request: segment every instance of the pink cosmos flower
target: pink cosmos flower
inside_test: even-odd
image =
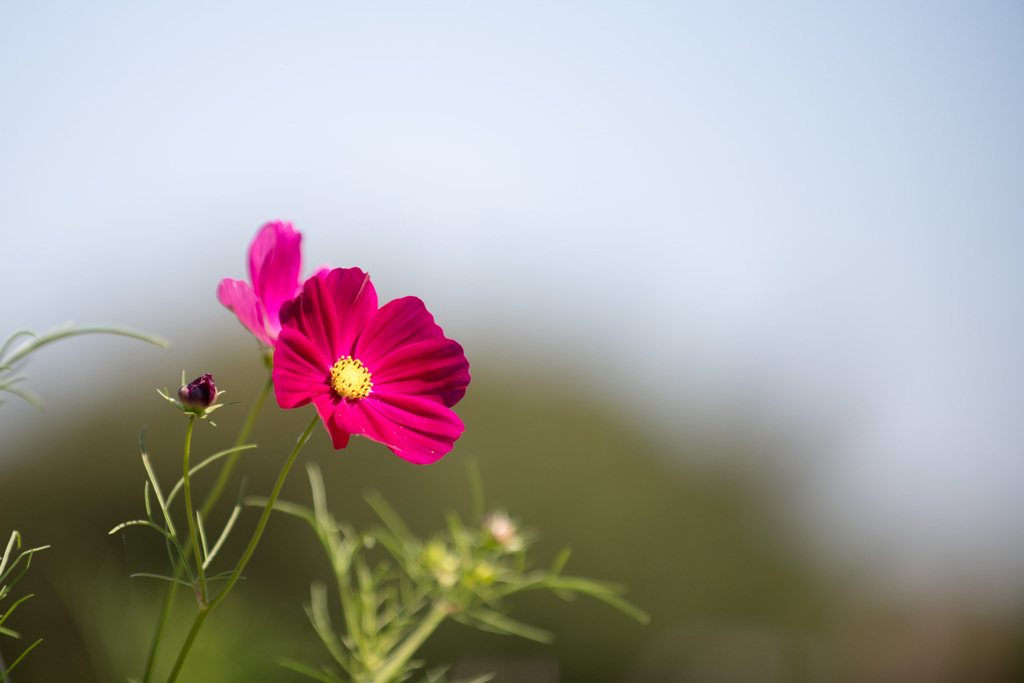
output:
[[[266,223],[256,235],[249,252],[249,271],[251,283],[228,278],[222,279],[217,290],[217,297],[220,303],[236,314],[240,322],[262,342],[273,348],[281,328],[279,313],[281,305],[297,295],[301,287],[300,277],[301,267],[301,234],[293,229],[291,223],[282,221]],[[326,267],[315,275],[321,276],[327,272]]]
[[[377,295],[368,275],[356,268],[332,270],[322,278],[309,278],[299,295],[281,308],[282,328],[275,349],[273,379],[278,404],[287,410],[313,402],[337,449],[346,447],[351,434],[360,434],[385,445],[401,458],[417,464],[433,463],[449,452],[465,427],[451,408],[463,397],[470,379],[469,367],[461,345],[447,338],[419,298],[405,296],[378,308]]]

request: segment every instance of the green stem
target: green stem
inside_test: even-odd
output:
[[[355,648],[359,651],[361,655],[365,655],[367,650],[363,631],[359,627],[350,577],[353,567],[354,554],[351,550],[343,554],[333,549],[332,561],[336,566],[335,570],[339,592],[339,597],[342,604],[342,612],[348,634],[353,639]],[[343,556],[345,563],[343,567],[337,567],[338,563]]]
[[[222,466],[219,474],[201,509],[202,515],[206,518],[222,493],[227,484],[240,453],[237,451],[229,455]],[[265,401],[273,387],[272,375],[268,373],[266,382],[258,395],[235,440],[234,447],[237,448],[246,442]]]
[[[143,683],[148,683],[151,679],[156,658],[156,654],[166,626],[169,620],[170,613],[178,588],[178,583],[171,583],[166,591],[164,604],[162,606],[156,629],[147,658],[143,679]]]
[[[228,593],[239,579],[241,574],[256,548],[289,472],[297,457],[319,420],[317,414],[300,437],[282,468],[249,544],[232,574],[224,586],[209,602],[202,605],[195,619],[172,671],[168,679],[168,683],[173,683],[180,673],[188,654],[207,615]]]
[[[199,549],[199,541],[191,498],[189,462],[190,456],[190,445],[195,418],[190,413],[185,442],[183,464],[183,493],[190,534],[193,553],[195,557],[200,591],[201,603],[205,605],[207,601],[207,595],[205,575],[202,558]]]
[[[383,666],[372,679],[372,683],[388,683],[401,674],[407,662],[427,639],[432,634],[448,615],[447,605],[440,603],[435,603],[432,607],[430,612],[419,625],[390,656]]]
[[[197,636],[200,629],[211,609],[211,605],[204,605],[197,614],[176,661],[173,669],[168,679],[168,683],[172,683],[177,679],[186,658]]]
[[[179,587],[178,583],[171,583],[168,587],[158,620],[157,628],[148,654],[142,683],[149,683],[152,677],[157,652]],[[239,447],[247,441],[263,405],[273,386],[272,375],[268,372],[267,380],[255,400],[234,442],[234,447]],[[208,517],[210,512],[225,488],[240,453],[236,452],[229,455],[222,467],[214,486],[208,494],[201,509],[201,513],[204,519]],[[184,550],[188,554],[192,549],[187,545]],[[187,561],[187,554],[181,561]],[[180,569],[180,564],[175,573]]]

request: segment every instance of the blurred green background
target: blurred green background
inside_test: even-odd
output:
[[[1020,680],[1023,627],[1019,610],[981,615],[970,604],[948,599],[912,604],[865,594],[855,578],[813,560],[787,512],[776,444],[745,429],[740,417],[729,430],[710,430],[671,442],[638,429],[619,412],[591,401],[575,380],[542,361],[514,371],[485,349],[469,350],[474,380],[458,410],[468,429],[451,454],[433,466],[413,466],[393,456],[381,445],[357,438],[347,450],[335,451],[319,428],[301,457],[322,467],[333,513],[361,528],[376,521],[362,494],[380,490],[417,533],[428,536],[443,529],[446,510],[469,516],[468,458],[480,464],[489,509],[505,509],[540,536],[532,554],[538,564],[548,564],[563,544],[574,549],[566,572],[624,583],[630,599],[652,614],[646,627],[585,596],[568,603],[546,593],[508,601],[513,616],[557,633],[553,647],[475,631],[447,622],[422,651],[430,663],[456,663],[457,676],[496,669],[502,681],[988,681]],[[0,520],[22,532],[27,543],[54,546],[38,555],[17,594],[34,593],[13,621],[26,638],[46,638],[15,675],[14,681],[108,681],[138,674],[162,588],[152,580],[127,578],[131,571],[163,571],[166,557],[154,534],[134,529],[108,537],[114,524],[143,515],[143,472],[136,444],[138,427],[146,425],[149,454],[165,487],[178,476],[185,419],[151,390],[173,374],[161,369],[178,353],[147,349],[151,363],[123,368],[123,376],[105,379],[75,415],[47,416],[51,429],[33,435],[0,481]],[[275,663],[281,655],[328,662],[302,611],[311,580],[330,580],[329,569],[310,531],[294,519],[275,516],[243,582],[207,623],[183,681],[303,681]],[[188,359],[188,366],[211,372],[236,403],[218,411],[217,426],[197,425],[193,458],[228,447],[262,381],[264,369],[250,339],[239,328],[236,339],[208,347],[203,359]],[[245,492],[266,493],[312,408],[283,412],[271,400],[252,438],[260,447],[242,458]],[[294,470],[282,497],[309,504],[308,483],[301,465]],[[258,515],[248,509],[224,554],[235,557]],[[171,640],[182,637],[194,606],[183,596]],[[9,661],[19,646],[5,639],[0,645]],[[226,507],[209,525],[223,524]],[[199,475],[197,488],[211,481]]]

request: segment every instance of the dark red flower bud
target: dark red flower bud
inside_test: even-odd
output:
[[[211,374],[207,373],[186,385],[181,387],[178,393],[178,397],[184,407],[190,409],[205,409],[214,404],[217,396],[217,391]]]

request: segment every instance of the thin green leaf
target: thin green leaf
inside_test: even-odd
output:
[[[26,648],[16,660],[4,671],[0,673],[0,682],[7,678],[14,669],[27,655],[33,649],[42,642],[41,638]]]
[[[316,525],[315,513],[309,508],[305,506],[287,501],[279,500],[274,503],[274,510],[286,514],[305,520],[315,529]],[[265,507],[269,499],[264,496],[245,496],[244,501],[245,506]]]
[[[236,504],[233,509],[231,514],[221,534],[217,540],[212,550],[208,551],[203,566],[205,569],[213,559],[221,548],[238,518],[241,510],[241,505]]]
[[[216,581],[225,580],[229,578],[234,575],[234,569],[230,570],[226,570],[215,575],[207,577],[207,581]],[[245,576],[240,576],[238,580],[245,580]]]
[[[602,601],[644,624],[649,623],[650,615],[621,596],[626,590],[620,585],[578,577],[571,577],[557,576],[543,582],[541,587],[546,587],[555,591],[569,591],[589,595]]]
[[[24,377],[19,377],[14,380],[0,387],[0,391],[5,391],[21,398],[39,410],[43,410],[43,403],[41,397],[26,389],[20,388],[15,389],[12,385],[16,382],[24,380]]]
[[[209,551],[206,538],[205,527],[203,523],[201,513],[196,510],[196,522],[200,538],[201,550],[203,554],[202,567],[205,568],[208,562]]]
[[[559,575],[567,563],[571,554],[571,547],[565,546],[557,555],[550,569],[550,574],[555,576]]]
[[[15,349],[5,360],[5,365],[12,365],[33,352],[46,345],[64,338],[89,334],[109,334],[136,339],[159,346],[166,349],[170,347],[170,343],[158,336],[122,328],[107,326],[94,326],[76,327],[68,326],[56,328],[40,336],[32,335],[33,339],[27,340]]]
[[[278,659],[277,661],[280,666],[294,671],[324,683],[343,683],[343,679],[338,678],[325,671],[315,669],[310,666],[292,659]]]
[[[415,543],[416,539],[397,513],[377,491],[371,491],[364,495],[367,502],[385,525],[400,541],[406,544]]]
[[[311,601],[306,606],[306,611],[312,625],[330,654],[346,671],[350,671],[351,663],[351,655],[335,631],[329,615],[327,604],[327,590],[326,585],[320,582],[314,582],[311,586]]]
[[[144,481],[144,505],[146,512],[146,516],[149,521],[152,521],[153,517],[150,496],[150,483],[148,479]]]
[[[462,560],[464,566],[473,559],[468,535],[458,515],[453,512],[449,512],[445,516],[450,535],[455,546],[455,554]]]
[[[8,373],[13,371],[19,362],[26,361],[29,355],[43,346],[67,337],[88,334],[101,333],[134,338],[168,348],[168,343],[159,337],[122,328],[103,326],[76,327],[70,325],[58,328],[39,336],[27,331],[20,331],[11,336],[0,349],[0,373]],[[0,384],[0,390],[18,396],[38,408],[42,409],[42,402],[36,395],[26,389],[15,389],[14,385],[26,379],[23,375],[12,378],[5,378]]]
[[[11,335],[4,343],[2,347],[0,347],[0,362],[3,362],[9,350],[18,339],[25,336],[36,337],[36,335],[30,331],[26,330],[20,330]],[[9,367],[9,363],[4,362],[3,367]]]
[[[190,467],[190,477],[216,461],[224,457],[233,453],[256,448],[257,444],[248,444],[236,447],[217,452],[205,459],[193,467]],[[167,506],[170,506],[174,498],[183,488],[184,482],[183,476],[176,483],[168,495],[166,501]]]
[[[8,581],[7,588],[14,585],[27,571],[31,563],[32,557],[35,553],[50,547],[50,545],[23,550],[0,576],[0,581]],[[24,565],[13,578],[9,577],[24,560]],[[19,541],[18,547],[20,547],[20,536]]]
[[[138,519],[140,520],[130,520],[119,524],[113,528],[107,534],[111,535],[127,527],[134,526],[142,526],[153,529],[170,540],[174,540],[174,538],[169,531],[155,523],[148,520]]]
[[[140,452],[143,464],[151,483],[166,524],[168,530],[172,537],[176,537],[176,531],[166,502],[163,496],[159,483],[153,470],[145,447],[144,439],[146,430],[144,428],[140,433],[139,442]]]
[[[140,572],[138,573],[134,573],[129,576],[132,578],[151,578],[178,584],[192,588],[194,585],[192,582],[183,580],[175,577],[170,577],[158,574],[150,573]]]
[[[316,528],[325,530],[331,528],[331,523],[332,519],[326,504],[326,493],[321,471],[316,463],[309,463],[307,466],[307,475],[310,482],[311,494],[313,501],[313,510],[316,522],[315,524]]]
[[[505,615],[485,608],[467,611],[466,616],[482,629],[501,634],[510,635],[515,635],[538,642],[549,644],[554,641],[554,633],[520,622]],[[455,615],[456,620],[461,615]]]
[[[0,379],[0,388],[5,388],[26,380],[28,375],[13,375],[15,376],[10,376]],[[5,366],[0,366],[0,373],[13,371],[13,368]]]
[[[363,556],[358,554],[354,563],[358,588],[359,610],[362,622],[360,631],[372,637],[376,635],[376,606],[377,608],[374,582],[369,568]]]
[[[3,615],[0,619],[0,625],[2,625],[13,612],[18,605],[30,598],[33,597],[33,594],[29,594],[24,596],[16,601],[11,606]],[[14,637],[20,637],[16,633]]]
[[[12,550],[16,545],[19,550],[21,546],[21,541],[20,534],[15,530],[12,532],[7,545],[3,554],[0,558],[0,582],[6,574],[5,568],[9,559]]]

